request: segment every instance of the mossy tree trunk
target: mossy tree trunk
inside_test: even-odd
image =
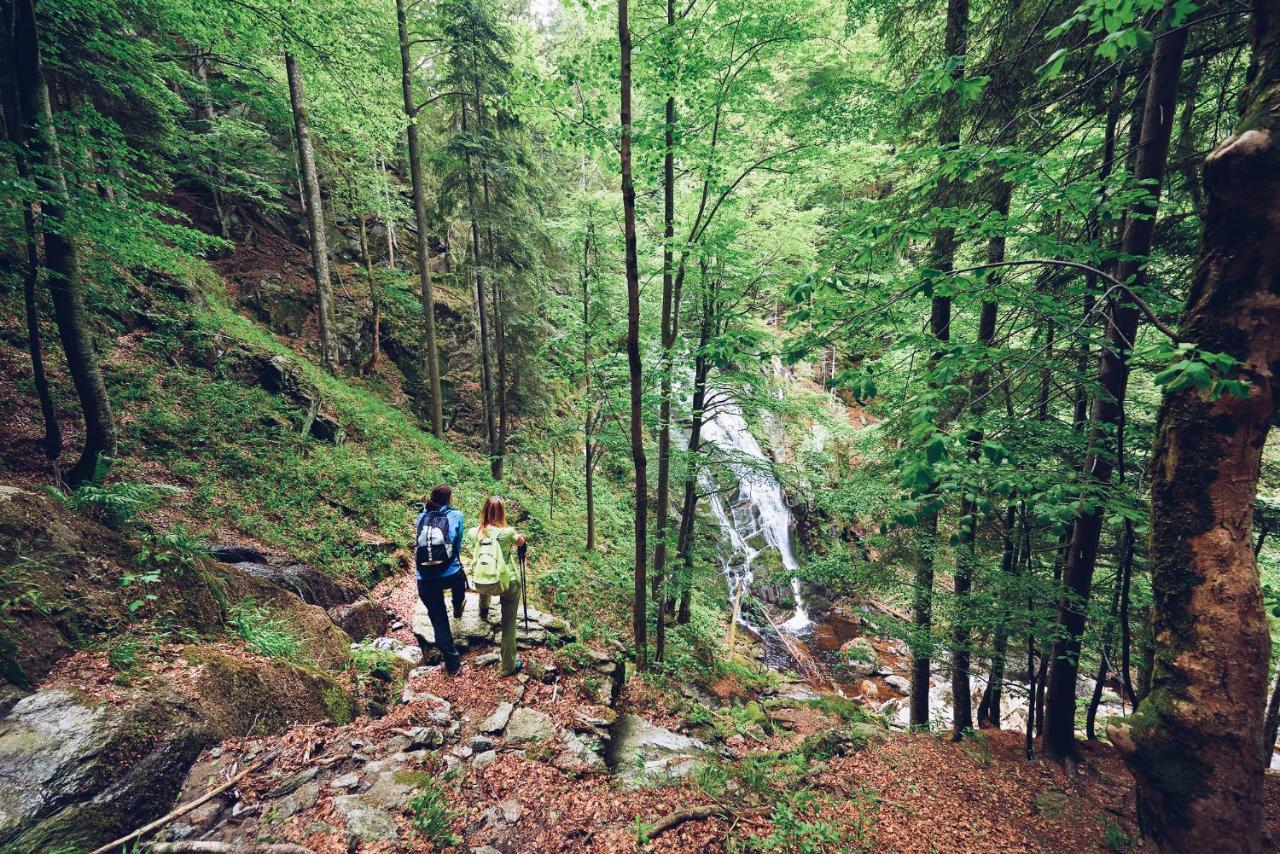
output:
[[[1270,641],[1252,545],[1252,514],[1264,444],[1277,410],[1275,377],[1280,370],[1280,0],[1254,0],[1253,59],[1240,129],[1206,158],[1204,172],[1207,205],[1199,260],[1182,323],[1182,338],[1204,350],[1230,354],[1242,363],[1237,374],[1251,384],[1248,398],[1226,394],[1215,400],[1204,389],[1184,388],[1165,396],[1158,421],[1152,485],[1151,559],[1156,656],[1149,691],[1135,715],[1108,729],[1137,781],[1139,824],[1162,851],[1270,850],[1264,839],[1263,773],[1267,761],[1262,738]]]
[[[18,0],[13,11],[12,64],[20,111],[34,131],[27,144],[42,168],[34,170],[44,198],[41,219],[48,283],[57,324],[68,367],[85,419],[85,440],[80,457],[63,479],[73,487],[99,475],[103,464],[116,454],[116,432],[113,414],[97,360],[84,309],[78,247],[74,238],[66,231],[65,210],[70,201],[62,167],[48,86],[41,65],[36,15],[32,0]]]

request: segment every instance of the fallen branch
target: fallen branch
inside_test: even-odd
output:
[[[718,804],[711,804],[681,809],[676,811],[658,820],[651,826],[646,834],[646,838],[651,841],[659,835],[688,821],[701,820],[713,817],[728,817],[733,815],[732,811]]]
[[[138,839],[165,825],[226,791],[251,773],[274,759],[275,755],[271,754],[249,766],[224,783],[218,786],[196,799],[176,808],[165,815],[122,837],[94,850],[91,854],[102,854],[122,847],[133,840]]]
[[[301,854],[316,854],[313,850],[300,845],[288,843],[276,843],[260,844],[247,849],[227,843],[208,840],[189,840],[185,841],[154,843],[147,849],[154,854],[232,854],[240,854]]]

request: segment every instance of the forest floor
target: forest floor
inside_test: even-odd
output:
[[[944,735],[880,732],[862,742],[815,749],[825,735],[847,729],[838,705],[821,700],[787,706],[765,696],[754,697],[771,708],[772,732],[729,739],[717,755],[686,776],[625,783],[604,769],[565,769],[535,742],[518,745],[495,735],[494,754],[482,765],[464,745],[482,737],[478,727],[502,701],[538,711],[565,727],[589,705],[580,675],[561,673],[553,683],[527,677],[499,679],[491,666],[477,666],[469,653],[460,676],[450,679],[437,668],[421,668],[409,679],[403,703],[382,719],[360,718],[347,725],[309,724],[275,737],[223,743],[217,750],[221,767],[275,754],[270,773],[253,775],[240,786],[240,798],[250,804],[313,763],[332,767],[332,775],[364,761],[375,777],[409,732],[442,699],[460,726],[453,739],[421,767],[442,780],[435,842],[411,810],[397,817],[401,837],[412,850],[515,851],[739,851],[743,850],[1032,851],[1137,850],[1132,778],[1109,745],[1084,743],[1084,759],[1075,775],[1039,756],[1027,761],[1021,732],[988,730],[967,743],[953,743]],[[334,779],[303,809],[272,825],[269,838],[335,854],[349,850],[339,806],[348,792]],[[672,687],[632,678],[626,684],[616,708],[679,731],[685,728],[671,700]],[[384,583],[377,597],[408,626],[413,620],[412,584],[407,580]],[[537,648],[521,652],[530,672],[541,673],[558,661],[553,650]],[[1280,831],[1280,778],[1269,776],[1267,789],[1273,830]],[[396,851],[391,843],[366,842],[360,852]],[[697,813],[658,834],[652,828]]]

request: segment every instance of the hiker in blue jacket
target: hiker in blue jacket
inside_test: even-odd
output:
[[[435,642],[443,657],[447,675],[457,675],[461,666],[459,654],[454,641],[443,594],[448,589],[451,593],[454,617],[461,618],[463,611],[466,587],[466,578],[460,558],[464,529],[463,513],[451,506],[452,487],[441,483],[433,489],[424,510],[419,514],[416,525],[415,565],[418,594],[428,613],[434,632]]]

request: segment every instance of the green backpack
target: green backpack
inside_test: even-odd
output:
[[[495,530],[490,528],[482,536],[478,529],[474,532],[476,541],[469,569],[470,578],[477,592],[489,595],[501,594],[511,589],[514,576],[505,558]]]

